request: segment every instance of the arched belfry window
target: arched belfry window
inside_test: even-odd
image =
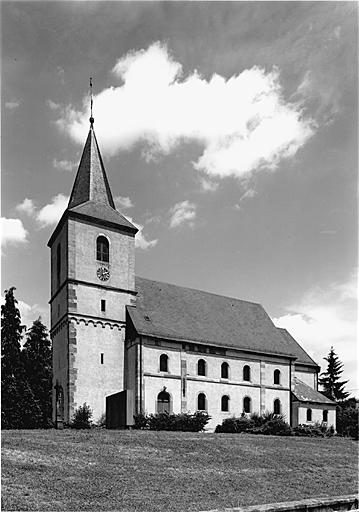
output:
[[[197,372],[199,376],[206,376],[206,364],[205,360],[201,359],[198,361],[197,368]]]
[[[158,394],[157,399],[157,412],[159,413],[163,413],[165,412],[170,413],[171,403],[171,401],[169,393],[165,391],[163,391]]]
[[[223,362],[221,366],[221,378],[226,379],[230,378],[229,377],[229,364],[227,362]]]
[[[229,410],[229,396],[227,395],[223,395],[221,399],[221,411],[224,412],[228,412]]]
[[[96,259],[99,261],[107,263],[109,262],[109,243],[108,239],[104,236],[100,236],[97,238],[96,247]]]
[[[198,401],[198,405],[197,409],[200,411],[205,411],[206,409],[206,395],[203,393],[199,393],[197,401]]]
[[[250,413],[251,411],[251,401],[250,397],[244,397],[243,402],[243,409],[244,413]]]
[[[279,399],[275,399],[274,402],[274,409],[273,407],[274,414],[279,414],[277,415],[281,414],[281,403]]]
[[[274,384],[275,384],[279,385],[280,383],[280,370],[278,369],[277,368],[274,372]]]
[[[160,359],[160,371],[163,372],[168,372],[168,356],[165,354],[161,354]]]
[[[251,379],[250,371],[250,367],[247,365],[246,364],[243,368],[243,380],[246,381],[250,381]]]

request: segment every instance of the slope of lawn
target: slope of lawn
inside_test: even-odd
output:
[[[244,434],[220,434],[142,431],[108,431],[99,429],[88,431],[62,430],[2,431],[2,510],[65,511],[157,511],[200,511],[223,507],[231,507],[355,493],[357,489],[357,442],[343,438],[310,438],[259,436]]]

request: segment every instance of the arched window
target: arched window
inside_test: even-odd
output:
[[[201,359],[198,361],[197,370],[198,375],[203,376],[207,375],[206,374],[206,364],[205,360]]]
[[[312,411],[311,409],[307,409],[306,416],[306,418],[308,422],[311,421],[312,421]]]
[[[168,372],[168,356],[165,354],[161,354],[160,359],[160,371],[163,372]]]
[[[205,411],[206,409],[206,395],[203,393],[199,393],[197,401],[198,402],[197,407],[197,409],[201,411]]]
[[[247,365],[246,364],[243,368],[243,380],[246,381],[250,381],[250,367]]]
[[[221,366],[221,378],[226,379],[230,378],[229,377],[229,364],[227,362],[223,362]]]
[[[61,286],[60,285],[61,273],[61,247],[60,242],[57,246],[56,257],[56,269],[57,283],[57,287]]]
[[[281,373],[279,369],[276,369],[274,372],[274,384],[275,384],[279,385],[280,383],[280,373]]]
[[[99,236],[97,239],[96,248],[96,259],[99,261],[108,263],[109,261],[109,242],[107,238],[103,236]]]
[[[275,399],[274,402],[274,406],[273,411],[274,409],[274,414],[279,414],[277,415],[281,414],[281,403],[279,399]]]
[[[163,413],[165,412],[170,413],[170,408],[171,404],[170,395],[165,391],[163,391],[158,394],[157,401],[157,412],[159,413]]]
[[[323,422],[326,422],[324,423],[328,422],[328,410],[323,410]]]
[[[225,395],[221,397],[221,411],[226,412],[230,411],[229,410],[229,396]]]
[[[251,411],[251,401],[250,397],[244,397],[243,402],[243,409],[244,413],[250,413]]]

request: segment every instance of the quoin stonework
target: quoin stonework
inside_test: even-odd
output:
[[[271,411],[282,413],[292,426],[317,422],[335,426],[335,404],[317,391],[319,367],[287,331],[276,327],[260,304],[142,278],[135,275],[135,240],[137,228],[116,210],[95,134],[92,116],[89,131],[67,208],[48,242],[51,252],[51,335],[53,343],[53,418],[58,426],[70,421],[75,410],[85,402],[93,409],[94,420],[98,419],[107,411],[108,426],[119,427],[131,426],[136,413],[207,411],[211,417],[208,427],[213,428],[225,418],[243,413]]]

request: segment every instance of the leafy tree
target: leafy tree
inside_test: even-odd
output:
[[[93,414],[93,412],[89,405],[85,403],[76,409],[69,427],[76,429],[90,429],[92,423],[91,419]]]
[[[32,428],[37,426],[39,418],[39,407],[28,384],[21,357],[21,346],[22,332],[24,328],[21,324],[21,320],[20,313],[16,305],[17,301],[14,295],[15,288],[11,287],[10,289],[5,291],[5,304],[1,306],[1,346],[2,350],[1,359],[2,374],[1,379],[2,388],[1,393],[2,403],[1,418],[2,428]]]
[[[335,401],[340,401],[346,399],[348,396],[350,394],[344,391],[344,386],[349,381],[340,381],[340,375],[342,374],[343,370],[342,371],[343,366],[333,348],[332,346],[327,357],[324,358],[328,363],[326,371],[321,373],[319,383],[323,386],[324,390],[322,392],[326,397]]]
[[[35,399],[39,405],[41,417],[40,423],[42,427],[46,427],[50,425],[52,402],[52,364],[51,343],[48,337],[47,329],[41,321],[40,317],[34,321],[32,327],[26,332],[26,340],[21,355],[27,380]]]

